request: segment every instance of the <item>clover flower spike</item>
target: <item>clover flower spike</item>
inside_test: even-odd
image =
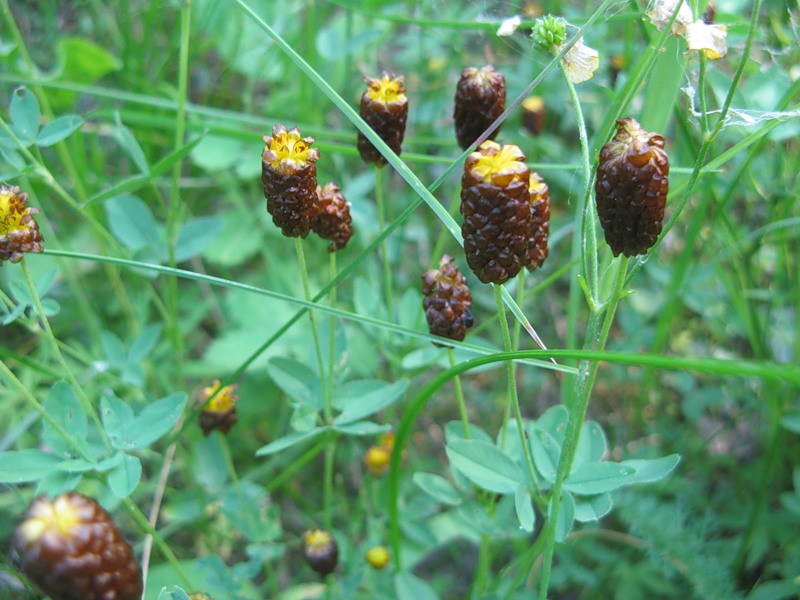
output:
[[[21,261],[24,253],[41,253],[44,248],[43,239],[33,215],[39,213],[39,209],[27,207],[28,193],[20,193],[20,188],[16,186],[9,187],[4,186],[0,188],[0,267],[6,260],[16,264]]]

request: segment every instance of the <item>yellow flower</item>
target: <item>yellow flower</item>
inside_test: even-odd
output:
[[[369,448],[364,457],[364,462],[366,467],[374,476],[379,477],[385,474],[388,470],[391,453],[391,451],[381,446],[374,446]]]
[[[238,416],[236,410],[236,404],[238,397],[234,392],[238,385],[226,385],[220,391],[221,381],[215,380],[212,385],[204,388],[201,392],[199,402],[203,407],[199,417],[200,426],[207,437],[213,430],[217,429],[226,434],[238,422]],[[210,397],[210,401],[206,402]]]
[[[380,570],[384,569],[390,560],[390,556],[388,550],[383,546],[376,546],[368,550],[366,554],[366,561],[375,569]]]
[[[2,186],[0,190],[0,267],[6,260],[16,264],[23,258],[23,254],[28,252],[41,253],[44,247],[43,239],[33,215],[39,212],[39,209],[27,207],[28,193],[20,193],[20,188],[15,186],[10,187]]]
[[[562,60],[562,64],[569,80],[573,83],[580,83],[592,78],[594,73],[599,66],[599,53],[594,49],[584,44],[582,37],[572,46],[564,56]]]

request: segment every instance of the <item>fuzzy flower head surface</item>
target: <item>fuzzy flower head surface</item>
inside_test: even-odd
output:
[[[655,27],[659,30],[663,30],[670,22],[674,13],[678,11],[671,28],[671,33],[676,36],[685,38],[688,50],[697,51],[703,51],[711,61],[725,56],[727,52],[726,38],[727,34],[725,25],[721,25],[709,23],[702,19],[695,19],[691,8],[685,0],[652,0],[648,6],[645,13]]]
[[[283,125],[274,125],[272,135],[263,138],[266,145],[262,157],[274,170],[287,174],[294,173],[304,168],[310,163],[316,162],[319,158],[319,151],[315,148],[310,148],[315,139],[308,137],[302,138],[298,128],[294,127],[288,130]]]
[[[15,186],[10,187],[0,186],[0,267],[6,260],[16,264],[21,261],[25,252],[41,253],[44,248],[43,239],[33,215],[39,213],[39,209],[27,207],[28,193],[20,193],[20,188]]]

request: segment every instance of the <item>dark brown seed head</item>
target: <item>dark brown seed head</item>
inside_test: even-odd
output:
[[[262,181],[267,202],[267,210],[272,215],[275,225],[281,228],[283,234],[289,237],[306,237],[319,211],[317,196],[316,162],[319,158],[319,151],[311,146],[315,140],[310,137],[302,138],[298,129],[294,127],[288,131],[281,124],[273,127],[272,135],[263,138],[266,145],[262,155]]]
[[[504,111],[506,96],[506,86],[504,77],[491,64],[479,69],[470,66],[462,72],[456,91],[454,114],[455,126],[457,141],[464,150],[477,140],[480,136]],[[488,139],[494,139],[500,129],[500,125],[489,134]]]
[[[329,252],[334,252],[345,247],[353,233],[352,220],[350,212],[350,205],[341,193],[339,187],[333,183],[327,183],[323,188],[317,187],[317,193],[320,207],[320,211],[313,225],[313,230],[323,239],[331,240],[329,247]]]
[[[220,380],[215,380],[212,385],[203,389],[199,401],[203,406],[199,418],[200,425],[206,437],[216,428],[226,435],[238,421],[236,406],[239,397],[235,393],[237,385],[228,385],[219,390],[221,384]]]
[[[605,237],[614,255],[632,256],[645,253],[656,242],[661,231],[668,189],[669,159],[664,149],[665,139],[659,134],[645,132],[635,119],[628,117],[617,121],[617,129],[615,137],[601,149],[595,188],[598,214],[605,233]]]
[[[531,217],[529,183],[530,171],[524,162],[525,156],[517,146],[512,145],[500,146],[492,141],[486,141],[467,158],[462,179],[461,202],[461,212],[464,218],[462,228],[465,252],[468,264],[481,282],[499,284],[515,276],[522,267],[526,256],[531,224]]]
[[[313,530],[305,532],[304,537],[303,553],[307,562],[312,569],[321,575],[325,576],[333,572],[338,562],[338,546],[331,534],[326,531],[318,530]]]
[[[8,187],[0,185],[0,267],[6,260],[16,264],[21,261],[24,253],[40,253],[44,250],[43,239],[33,215],[39,213],[39,209],[27,207],[28,193],[20,193],[20,188],[16,186]]]
[[[54,600],[140,600],[142,593],[142,574],[131,548],[107,512],[93,500],[78,493],[71,492],[59,496],[53,500],[41,496],[33,500],[15,529],[12,540],[13,549],[18,553],[23,572]]]
[[[471,293],[464,276],[460,272],[452,257],[444,255],[440,261],[439,268],[426,271],[422,277],[423,305],[431,334],[440,336],[457,341],[463,341],[465,337],[467,328],[471,327],[471,306],[472,302]]]
[[[530,204],[532,219],[532,228],[529,240],[525,266],[530,272],[542,266],[549,253],[548,245],[550,210],[550,198],[548,186],[537,173],[531,173],[529,186],[530,196]]]
[[[360,116],[396,154],[400,154],[406,126],[408,111],[408,101],[405,93],[404,80],[403,76],[390,75],[384,72],[380,79],[366,77],[367,88],[361,97],[360,106]],[[362,160],[382,166],[386,163],[385,159],[366,137],[359,130],[357,146]]]

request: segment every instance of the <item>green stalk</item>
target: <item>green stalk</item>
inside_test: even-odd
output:
[[[599,365],[599,361],[584,362],[575,382],[574,392],[575,396],[569,407],[569,416],[556,477],[556,481],[552,489],[550,514],[543,535],[547,535],[539,598],[546,600],[549,584],[555,545],[555,530],[558,519],[564,483],[570,471]],[[593,311],[592,320],[599,321],[605,313],[599,336],[596,340],[593,335],[587,335],[585,347],[594,351],[602,351],[605,346],[619,300],[622,294],[629,258],[623,255],[619,261],[615,285],[608,303],[602,307]]]
[[[178,83],[177,112],[175,119],[175,129],[174,146],[177,151],[184,146],[185,137],[186,105],[188,93],[188,69],[191,23],[191,0],[184,0],[181,4],[181,18]],[[167,305],[169,313],[168,332],[175,354],[174,360],[176,380],[179,384],[183,381],[183,337],[181,333],[178,314],[178,282],[176,277],[170,277],[168,281],[167,296]],[[171,195],[169,200],[166,225],[170,266],[176,267],[175,252],[177,242],[182,204],[180,190],[180,180],[183,162],[181,158],[173,165]]]
[[[191,581],[186,574],[176,556],[160,534],[149,522],[145,516],[130,498],[123,499],[124,505],[142,531],[150,535],[166,560],[167,560],[178,576],[182,580],[188,591],[193,591],[194,587]]]
[[[454,378],[454,383],[459,412],[464,429],[465,437],[468,440],[472,439],[471,434],[469,420],[464,398],[460,377],[457,374]],[[453,369],[456,365],[453,347],[448,347],[447,350],[450,366]]]
[[[519,439],[525,458],[531,482],[537,496],[539,495],[538,477],[537,477],[530,446],[527,440],[517,394],[515,374],[515,366],[513,361],[506,361],[508,390],[507,403],[505,412],[508,413],[508,404],[510,404],[514,412]],[[505,311],[505,306],[501,294],[501,285],[493,284],[498,313],[500,321],[505,351],[509,353],[513,352],[508,324]],[[504,447],[508,420],[503,422],[502,427],[500,447]]]
[[[332,391],[327,378],[326,369],[314,311],[309,311],[309,317],[318,365],[320,381],[323,389],[323,412],[325,425],[330,426],[332,422]],[[333,492],[333,461],[336,439],[332,432],[327,432],[326,439],[325,462],[323,488],[323,506],[325,518],[326,529],[331,530],[332,518],[331,509]],[[301,269],[302,280],[305,299],[310,302],[311,298],[308,275],[301,238],[295,237],[295,246]],[[331,372],[334,364],[330,364]]]
[[[392,273],[388,248],[388,242],[385,237],[380,244],[383,265],[384,277],[384,293],[387,311],[387,318],[390,322],[394,320],[393,287]],[[378,223],[380,232],[384,231],[386,222],[382,176],[382,167],[376,165],[375,170],[375,183],[376,205]]]
[[[35,307],[44,327],[45,336],[51,346],[52,350],[64,373],[75,391],[84,411],[94,422],[98,430],[101,439],[109,456],[112,450],[109,440],[96,411],[69,367],[59,347],[58,342],[53,332],[46,314],[44,310],[38,292],[24,257],[21,264],[26,283]]]

